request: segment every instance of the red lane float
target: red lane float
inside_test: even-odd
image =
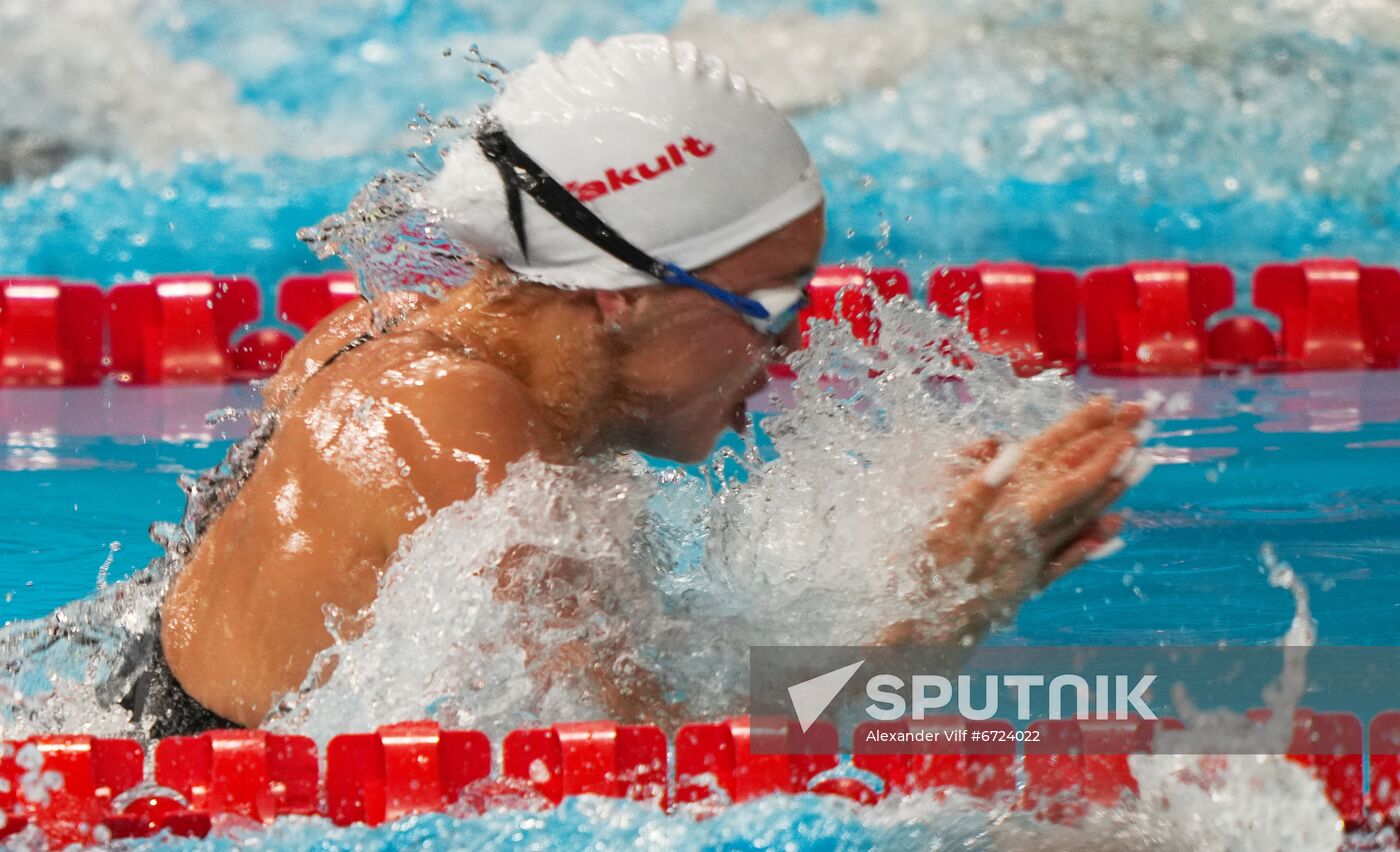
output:
[[[804,734],[792,721],[741,718],[685,725],[675,737],[675,795],[667,797],[666,739],[658,728],[587,721],[512,732],[503,740],[501,775],[493,781],[490,742],[480,732],[444,730],[431,721],[385,725],[372,734],[340,734],[328,744],[323,789],[314,744],[305,737],[230,730],[161,740],[154,747],[154,790],[142,789],[143,749],[132,740],[56,735],[7,744],[0,761],[0,838],[35,825],[53,846],[147,836],[162,831],[202,837],[220,822],[264,822],[287,814],[324,815],[337,824],[380,824],[413,814],[448,810],[464,815],[490,808],[548,807],[575,795],[600,795],[649,802],[666,810],[675,803],[715,807],[772,794],[829,793],[869,805],[889,794],[948,789],[1026,809],[1040,818],[1071,824],[1095,805],[1109,807],[1139,792],[1127,755],[1150,752],[1154,735],[1163,728],[1181,728],[1176,720],[1095,720],[1034,723],[1024,749],[1025,784],[1016,796],[1017,748],[1011,725],[1001,721],[973,722],[954,717],[864,725],[857,731],[852,765],[884,782],[879,790],[857,777],[831,772],[839,763],[836,729],[820,723]],[[1400,712],[1383,713],[1371,722],[1371,792],[1363,799],[1361,722],[1352,715],[1301,710],[1294,717],[1288,759],[1308,769],[1322,784],[1350,830],[1400,824]],[[910,732],[917,728],[925,733],[919,754],[891,753],[870,732]],[[1249,717],[1265,722],[1270,711],[1256,710]]]
[[[1096,373],[1117,375],[1186,374],[1203,372],[1207,365],[1208,351],[1206,327],[1209,316],[1234,304],[1234,277],[1226,266],[1166,261],[1151,261],[1089,271],[1083,282],[1086,361]]]
[[[256,329],[243,336],[234,344],[231,352],[233,368],[229,378],[235,380],[253,380],[273,375],[296,342],[292,336],[283,331],[275,329]]]
[[[674,801],[678,804],[716,804],[739,803],[773,793],[807,793],[813,777],[838,765],[838,747],[835,729],[823,724],[815,725],[805,734],[789,719],[772,722],[740,716],[723,722],[684,725],[677,731],[675,746],[676,785]]]
[[[1243,369],[1268,370],[1400,368],[1400,270],[1343,260],[1316,259],[1261,267],[1254,275],[1254,305],[1281,318],[1279,335],[1253,316],[1211,317],[1233,304],[1233,282],[1226,266],[1148,260],[1089,272],[1076,293],[1073,273],[1014,262],[937,269],[928,280],[928,302],[945,314],[964,317],[982,349],[1009,357],[1020,374],[1087,364],[1095,372],[1117,375],[1186,375]],[[264,377],[273,373],[294,343],[293,335],[277,328],[255,328],[234,341],[235,330],[259,318],[260,292],[251,279],[204,274],[162,275],[147,283],[116,285],[104,298],[94,286],[45,278],[0,278],[0,384],[91,385],[108,372],[121,383],[216,382]],[[863,343],[878,342],[877,302],[911,294],[908,276],[900,269],[823,266],[811,281],[811,301],[799,319],[805,345],[813,319],[842,320]],[[279,286],[274,316],[305,333],[336,308],[360,295],[354,275],[347,272],[289,276]],[[773,374],[791,378],[791,370],[779,365]],[[1081,353],[1078,321],[1085,321]],[[104,325],[110,342],[103,356]]]
[[[96,285],[64,282],[56,278],[0,277],[0,384],[53,386],[97,384],[103,372],[102,292]]]
[[[289,275],[278,285],[275,312],[278,319],[295,327],[303,333],[309,332],[325,317],[345,303],[360,298],[356,276],[349,272],[332,272],[318,275]],[[291,335],[279,329],[265,328],[251,331],[233,346],[234,379],[262,378],[274,374],[296,341]]]
[[[874,344],[878,339],[878,322],[873,315],[877,301],[884,302],[899,296],[911,295],[909,277],[901,270],[893,268],[874,268],[868,271],[853,265],[829,265],[818,268],[808,285],[808,304],[799,312],[798,321],[803,349],[809,344],[811,323],[815,320],[834,321],[839,320],[849,326],[852,336],[866,344]],[[795,379],[795,373],[786,363],[771,365],[769,372],[773,378]]]
[[[234,368],[229,341],[236,328],[256,320],[261,314],[259,286],[250,278],[191,274],[187,275],[156,276],[148,283],[118,284],[108,294],[111,371],[119,382],[140,384],[182,382],[223,383]]]
[[[853,336],[865,343],[878,343],[878,321],[874,316],[876,301],[888,301],[899,296],[909,296],[911,292],[908,276],[901,270],[892,268],[875,268],[868,271],[852,264],[820,267],[808,286],[809,302],[799,319],[804,345],[808,341],[810,323],[814,320],[834,320],[839,318],[849,324]]]
[[[1136,796],[1139,791],[1128,760],[1130,754],[1151,754],[1153,739],[1161,729],[1182,729],[1180,721],[1169,719],[1155,720],[1127,719],[1123,720],[1045,721],[1032,724],[1030,730],[1039,734],[1039,738],[1025,743],[1026,786],[1023,792],[1022,806],[1056,822],[1071,822],[1084,815],[1090,805],[1113,807],[1126,795]]]
[[[294,326],[307,333],[326,316],[345,303],[360,298],[360,293],[356,276],[350,272],[333,272],[319,275],[290,275],[279,284],[276,305],[276,314],[278,319]]]
[[[1392,368],[1400,366],[1400,269],[1362,265],[1351,259],[1312,259],[1293,264],[1268,264],[1255,271],[1253,283],[1254,304],[1279,316],[1282,322],[1281,337],[1285,366],[1294,370]]]
[[[93,842],[93,832],[105,818],[114,816],[113,799],[141,782],[143,775],[143,753],[139,744],[132,740],[95,738],[81,735],[45,735],[18,742],[7,742],[0,763],[0,801],[6,820],[0,836],[8,835],[32,823],[40,827],[53,845]]]
[[[1015,790],[1016,743],[1009,723],[994,720],[973,721],[954,716],[938,716],[915,722],[906,719],[862,724],[854,732],[852,764],[884,780],[888,792],[904,794],[942,788],[956,789],[978,798],[991,799]],[[920,753],[912,753],[908,743],[899,741],[906,735],[918,732],[925,737],[919,744]],[[882,745],[881,734],[892,736],[891,745]],[[986,735],[985,741],[973,738],[979,734]]]
[[[1062,369],[1073,373],[1079,366],[1078,340],[1079,308],[1077,277],[1068,270],[1040,269],[1025,263],[980,263],[972,267],[950,267],[936,270],[928,281],[928,303],[947,316],[964,318],[970,332],[984,351],[1008,357],[1019,375],[1033,375],[1048,369]]]
[[[1246,316],[1225,317],[1211,327],[1208,336],[1208,348],[1212,365],[1215,369],[1227,371],[1242,368],[1269,370],[1277,368],[1279,359],[1277,341],[1272,331],[1258,318]]]
[[[519,730],[507,734],[502,747],[502,776],[531,787],[550,803],[556,804],[569,796],[588,794],[653,802],[663,809],[667,807],[667,739],[656,726],[631,726],[602,721],[555,724],[552,728]]]
[[[261,731],[216,731],[202,736],[164,738],[155,745],[155,784],[179,791],[194,810],[238,814],[264,823],[282,815],[310,815],[316,813],[319,772],[315,742],[308,737],[271,734]]]
[[[207,812],[186,810],[181,803],[169,798],[156,795],[138,799],[126,805],[120,814],[104,818],[99,829],[94,830],[94,839],[104,840],[99,834],[106,834],[105,840],[147,837],[165,831],[177,836],[203,838],[211,831],[213,816]]]
[[[1372,718],[1369,731],[1370,786],[1366,807],[1370,814],[1373,829],[1388,826],[1400,829],[1400,711],[1389,711]]]
[[[343,734],[332,738],[326,749],[326,814],[337,826],[360,822],[375,826],[414,813],[440,812],[459,799],[468,786],[490,777],[492,755],[487,737],[479,731],[442,730],[435,722],[423,721],[382,726],[373,734]]]

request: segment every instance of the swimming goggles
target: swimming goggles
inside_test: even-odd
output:
[[[521,198],[522,191],[559,222],[615,259],[666,284],[698,290],[740,312],[748,323],[761,333],[776,338],[789,328],[807,302],[806,284],[810,277],[790,285],[763,289],[740,295],[700,279],[676,264],[656,259],[621,236],[546,172],[501,129],[487,127],[475,137],[487,159],[496,165],[506,189],[509,218],[524,256],[529,256]]]

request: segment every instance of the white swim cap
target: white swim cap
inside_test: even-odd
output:
[[[516,145],[626,240],[656,258],[690,270],[709,264],[775,231],[819,206],[824,196],[815,164],[791,124],[742,78],[690,44],[655,35],[627,35],[596,43],[580,39],[562,56],[539,55],[526,67],[508,76],[488,112]],[[425,201],[451,238],[485,255],[498,258],[521,277],[560,287],[616,290],[658,283],[656,279],[615,259],[560,222],[525,195],[522,210],[528,257],[511,225],[502,175],[472,137],[447,150],[442,170],[425,188]]]

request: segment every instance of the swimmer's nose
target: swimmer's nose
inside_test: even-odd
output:
[[[769,384],[769,374],[766,366],[757,371],[749,383],[742,392],[745,399],[763,390]]]
[[[776,345],[775,360],[783,360],[787,355],[801,347],[802,338],[801,321],[792,321],[776,339]]]

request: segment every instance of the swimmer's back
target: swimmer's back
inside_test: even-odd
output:
[[[331,642],[324,625],[327,604],[352,616],[374,601],[381,572],[403,536],[440,508],[473,495],[480,473],[489,487],[503,478],[506,465],[534,451],[555,455],[538,408],[515,379],[428,332],[408,331],[384,335],[340,354],[308,378],[280,412],[280,423],[260,453],[253,473],[236,497],[212,523],[171,588],[162,609],[163,642],[170,666],[182,686],[207,709],[246,725],[257,725],[277,698],[300,685],[315,654]],[[266,696],[256,703],[245,696]]]

